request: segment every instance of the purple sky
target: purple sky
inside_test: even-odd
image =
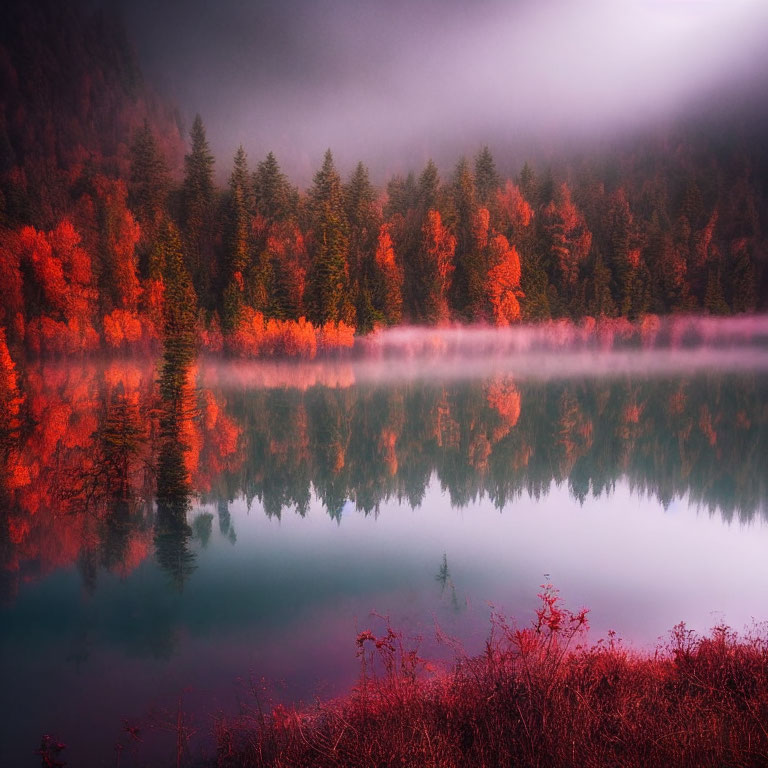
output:
[[[687,113],[727,113],[737,103],[764,102],[768,56],[768,3],[761,0],[455,0],[249,0],[165,0],[113,0],[120,6],[145,71],[180,107],[188,123],[195,112],[201,112],[222,171],[227,169],[237,144],[242,143],[254,162],[271,149],[297,182],[307,183],[329,145],[345,172],[360,158],[369,163],[376,177],[420,165],[431,155],[443,166],[487,143],[500,155],[518,158],[528,152],[598,139],[607,140],[660,123],[665,125]]]

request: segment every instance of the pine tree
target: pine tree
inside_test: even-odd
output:
[[[475,158],[475,168],[474,179],[478,202],[487,207],[492,200],[495,193],[501,186],[501,181],[498,173],[491,153],[488,147],[485,145]]]
[[[201,117],[197,115],[190,130],[191,146],[190,152],[185,157],[185,175],[182,192],[183,202],[183,219],[187,265],[197,293],[203,303],[208,305],[210,298],[210,287],[213,263],[213,234],[215,191],[213,178],[214,158],[210,151]]]
[[[469,321],[483,317],[485,304],[485,279],[487,270],[482,255],[476,246],[473,228],[477,208],[474,182],[467,160],[462,157],[456,168],[451,193],[452,214],[451,219],[456,238],[455,267],[451,292],[453,310],[462,318]]]
[[[222,309],[222,321],[225,329],[230,330],[235,327],[243,301],[244,287],[244,277],[248,272],[251,260],[252,242],[250,231],[250,221],[253,209],[253,197],[250,187],[250,180],[247,163],[247,157],[241,145],[235,156],[229,184],[229,196],[227,202],[227,236],[225,266],[225,300]]]
[[[730,289],[732,310],[737,313],[754,311],[757,303],[756,298],[756,282],[755,269],[750,254],[749,244],[747,238],[740,238],[731,245],[731,291]]]
[[[296,193],[292,190],[273,153],[269,152],[264,161],[259,163],[254,174],[255,205],[257,213],[270,223],[278,222],[287,219],[295,210],[295,201]]]
[[[128,203],[141,228],[144,235],[151,235],[156,225],[165,212],[166,203],[170,182],[167,165],[163,156],[158,147],[149,123],[145,120],[141,129],[136,132],[130,153],[131,162],[128,189]]]
[[[440,181],[437,167],[431,158],[425,166],[419,177],[417,189],[417,204],[422,216],[425,216],[427,211],[431,209],[437,210],[439,202],[438,198],[439,194]]]
[[[344,189],[345,210],[349,226],[349,265],[351,298],[356,308],[358,328],[363,332],[370,330],[378,319],[374,300],[372,295],[375,266],[374,258],[381,221],[380,211],[376,204],[376,193],[370,182],[367,168],[362,163],[358,163],[349,183]]]
[[[349,228],[344,209],[344,197],[340,178],[334,166],[332,154],[329,148],[326,152],[322,168],[316,173],[310,196],[312,227],[311,251],[312,261],[309,275],[308,294],[309,319],[318,324],[342,321],[350,323],[354,322],[354,308],[350,300],[347,256],[349,244]]]
[[[724,315],[729,314],[729,308],[724,296],[721,277],[720,264],[711,264],[708,270],[708,275],[704,306],[705,310],[711,314],[718,315]]]
[[[174,371],[173,379],[175,383],[176,371],[183,369],[193,359],[195,347],[195,329],[197,300],[193,285],[185,263],[180,235],[171,221],[167,220],[160,224],[152,257],[153,271],[160,275],[164,286],[163,315],[164,364]]]
[[[618,313],[611,291],[611,272],[605,264],[600,254],[597,254],[593,268],[587,310],[588,314],[594,317],[613,317]]]
[[[526,162],[523,167],[518,178],[518,186],[524,198],[531,206],[536,207],[538,200],[538,184],[535,173],[528,163]]]

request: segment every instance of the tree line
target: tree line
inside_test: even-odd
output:
[[[119,25],[102,13],[87,17],[82,10],[46,0],[36,11],[16,0],[3,10],[0,52],[4,88],[0,100],[0,322],[11,351],[45,355],[155,347],[171,326],[203,349],[246,355],[293,353],[312,357],[318,350],[349,346],[354,334],[401,323],[509,323],[592,317],[639,318],[649,313],[740,313],[763,309],[768,291],[766,223],[766,161],[761,144],[736,128],[723,137],[680,125],[661,138],[638,140],[602,154],[528,164],[502,175],[488,147],[442,171],[434,162],[375,187],[363,162],[343,177],[328,150],[307,190],[300,190],[286,177],[272,152],[253,163],[239,147],[228,167],[228,183],[220,187],[203,122],[198,115],[184,141],[179,117],[158,99],[144,80]]]

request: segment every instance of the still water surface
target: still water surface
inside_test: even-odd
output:
[[[637,646],[651,646],[681,619],[699,631],[724,621],[737,628],[768,618],[768,527],[765,523],[768,438],[768,377],[760,364],[687,372],[675,367],[615,369],[607,352],[597,373],[583,366],[559,376],[514,372],[495,363],[469,363],[458,370],[414,369],[397,361],[238,366],[199,361],[188,378],[190,407],[178,429],[178,466],[162,454],[156,366],[129,361],[44,366],[24,373],[30,421],[9,452],[3,467],[0,635],[0,765],[36,765],[41,734],[53,733],[69,744],[63,755],[74,764],[115,765],[115,744],[124,744],[123,766],[171,746],[179,698],[196,732],[190,752],[205,749],[213,711],[231,712],[263,678],[271,696],[292,702],[343,693],[357,675],[354,636],[388,616],[393,625],[421,637],[424,654],[446,656],[435,629],[458,639],[470,653],[481,649],[492,607],[528,621],[540,583],[550,577],[570,607],[588,606],[594,639],[612,629]],[[169,475],[185,477],[183,499],[156,500]],[[124,729],[125,720],[142,728],[139,746]]]

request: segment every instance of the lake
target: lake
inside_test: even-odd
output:
[[[635,647],[650,648],[680,620],[700,632],[724,621],[737,629],[767,618],[766,460],[768,456],[768,368],[764,343],[702,344],[654,349],[504,347],[476,345],[474,354],[431,334],[427,344],[394,351],[326,361],[242,363],[200,359],[184,374],[184,405],[170,421],[158,390],[159,364],[128,359],[30,365],[23,375],[28,420],[8,445],[0,478],[5,523],[0,534],[1,765],[38,765],[41,736],[51,733],[68,745],[61,756],[77,765],[138,765],[154,756],[172,763],[180,706],[189,732],[189,762],[211,745],[212,715],[236,711],[240,702],[303,701],[343,694],[357,677],[356,634],[386,622],[420,639],[423,655],[449,661],[455,643],[472,653],[482,649],[492,609],[529,622],[542,582],[552,581],[569,607],[588,606],[593,639],[613,630]],[[139,742],[125,726],[139,727]]]

